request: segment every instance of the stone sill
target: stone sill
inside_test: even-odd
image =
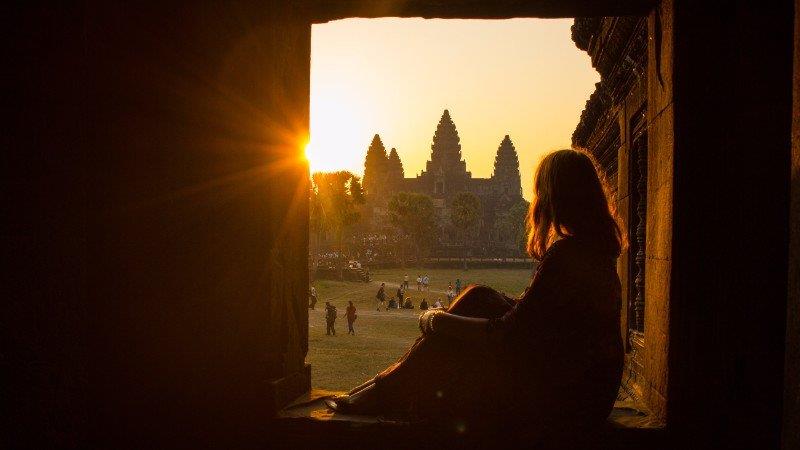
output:
[[[310,448],[317,445],[339,445],[360,448],[367,446],[388,446],[402,448],[448,448],[455,445],[459,446],[481,442],[481,436],[461,436],[454,432],[449,433],[444,430],[435,430],[424,425],[372,416],[348,415],[329,411],[322,398],[340,393],[313,389],[297,399],[278,413],[275,422],[278,430],[291,446],[297,448]],[[665,430],[663,424],[654,421],[630,399],[617,401],[605,428],[593,434],[591,447],[601,449],[659,449],[664,445]],[[560,442],[536,445],[536,448],[577,448]],[[585,443],[579,447],[584,448]]]

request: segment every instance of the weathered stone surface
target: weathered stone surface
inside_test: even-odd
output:
[[[660,188],[652,189],[648,188],[648,206],[646,226],[646,255],[648,259],[655,260],[668,260],[671,256],[672,228],[672,197],[671,186],[663,184]],[[658,286],[667,292],[668,285]]]
[[[492,19],[499,19],[521,17],[574,17],[643,15],[657,2],[650,0],[549,0],[525,1],[506,0],[489,2],[478,0],[415,0],[399,2],[390,0],[372,0],[368,1],[350,0],[304,0],[295,3],[307,12],[315,23],[352,17],[374,18],[379,17],[400,17]]]
[[[800,0],[795,0],[794,66],[793,72],[793,101],[791,191],[790,218],[790,246],[788,279],[787,337],[785,363],[785,379],[783,449],[800,449]]]
[[[648,190],[657,190],[665,186],[669,188],[672,184],[674,160],[673,152],[674,140],[674,112],[672,104],[660,108],[661,114],[649,114],[648,139]]]
[[[662,398],[666,399],[668,394],[667,383],[669,370],[668,366],[669,344],[669,323],[670,277],[672,269],[671,261],[647,258],[646,267],[645,297],[647,301],[645,312],[645,374],[648,386],[657,392]],[[658,405],[649,404],[655,416],[664,417],[666,413],[663,402]]]
[[[671,104],[673,100],[672,90],[673,82],[673,46],[674,32],[673,3],[669,1],[664,1],[648,15],[648,45],[647,49],[648,105],[649,121],[658,116],[662,110]]]

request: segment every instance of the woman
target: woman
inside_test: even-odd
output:
[[[357,317],[356,309],[352,301],[348,301],[349,305],[346,309],[346,317],[348,325],[348,334],[356,335],[353,326],[355,321]]]
[[[453,419],[462,424],[487,424],[487,418],[497,418],[504,424],[520,420],[528,431],[581,422],[597,424],[605,420],[613,406],[622,372],[623,354],[620,332],[620,286],[615,267],[623,239],[592,158],[584,152],[576,150],[560,150],[547,155],[542,161],[535,176],[534,198],[527,217],[528,233],[527,250],[539,263],[533,279],[519,299],[511,299],[485,286],[468,286],[446,311],[434,310],[422,313],[419,323],[422,335],[399,361],[346,395],[327,402],[335,410],[361,413],[409,415],[424,419]]]

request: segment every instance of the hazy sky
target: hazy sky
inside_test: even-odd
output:
[[[519,154],[524,196],[530,198],[533,172],[541,156],[551,150],[568,147],[581,112],[600,75],[591,67],[588,55],[576,48],[570,37],[572,19],[459,20],[387,19],[349,19],[312,26],[311,91],[311,142],[307,151],[312,171],[344,169],[362,175],[365,152],[374,134],[379,133],[387,149],[397,148],[407,177],[416,176],[424,167],[430,155],[431,139],[444,109],[449,109],[461,139],[463,157],[474,177],[491,177],[495,153],[504,135],[509,134]]]

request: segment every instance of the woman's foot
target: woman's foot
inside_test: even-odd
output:
[[[353,393],[339,396],[330,399],[326,399],[325,402],[328,407],[334,411],[347,414],[370,414],[376,412],[377,402],[376,388],[373,383]]]

